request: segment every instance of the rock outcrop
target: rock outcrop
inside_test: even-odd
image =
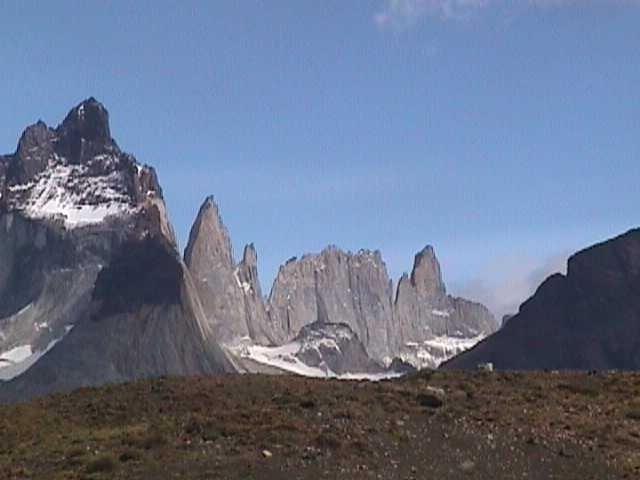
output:
[[[239,282],[244,294],[244,304],[248,330],[250,338],[262,344],[274,343],[274,326],[267,312],[261,287],[258,275],[258,257],[254,244],[250,244],[244,247],[243,257],[237,268]]]
[[[495,319],[487,309],[480,304],[448,295],[442,278],[440,266],[432,246],[427,246],[415,256],[413,268],[410,276],[404,274],[398,283],[394,305],[394,317],[399,329],[400,341],[399,357],[418,367],[436,367],[439,363],[468,348],[497,329]]]
[[[225,353],[218,347],[214,334],[208,327],[200,304],[185,267],[172,245],[157,237],[148,237],[140,241],[125,242],[114,256],[109,266],[99,272],[93,291],[87,318],[78,320],[63,339],[58,342],[31,367],[0,390],[0,400],[9,401],[23,400],[53,392],[67,391],[80,387],[122,382],[167,375],[201,375],[235,371]]]
[[[398,376],[407,372],[409,367],[396,361],[391,368],[387,368],[371,359],[355,332],[346,324],[315,322],[304,326],[294,339],[279,346],[263,346],[245,341],[229,347],[241,370],[253,373],[270,373],[274,374],[293,373],[308,376],[323,378],[380,379]]]
[[[242,262],[237,265],[234,259],[231,242],[227,229],[223,223],[218,207],[212,197],[208,197],[201,207],[190,233],[189,240],[184,256],[185,262],[192,275],[208,321],[220,342],[230,342],[237,338],[250,337],[260,343],[270,342],[267,317],[257,273],[257,255],[253,245],[248,245],[245,249]]]
[[[428,246],[416,255],[411,275],[405,275],[399,280],[394,300],[392,285],[379,252],[360,251],[356,255],[331,247],[316,255],[308,255],[299,260],[291,260],[280,269],[269,299],[269,312],[280,333],[280,337],[288,341],[311,322],[346,323],[358,335],[372,359],[387,365],[397,356],[418,367],[435,367],[442,361],[469,347],[496,329],[496,322],[490,312],[480,304],[447,295],[439,264],[432,247]]]
[[[28,128],[22,136],[15,154],[0,157],[0,360],[0,378],[9,379],[28,369],[28,373],[2,387],[3,395],[27,397],[82,385],[124,380],[180,371],[196,373],[231,368],[216,344],[204,335],[202,308],[193,288],[189,274],[176,252],[176,243],[155,171],[150,167],[139,165],[134,157],[121,151],[111,136],[106,108],[92,98],[72,109],[59,127],[53,129],[40,122]],[[110,293],[110,302],[117,301],[119,291],[130,305],[125,315],[115,309],[98,308],[99,287],[123,256],[129,259],[130,268]],[[165,280],[182,294],[173,298],[176,311],[148,308],[148,303],[136,303],[127,293],[153,288]],[[208,359],[197,368],[195,360],[183,363],[143,361],[126,364],[131,355],[149,359],[151,344],[159,352],[168,349],[193,350],[192,355]],[[168,268],[171,282],[161,276],[166,272],[153,268],[140,248],[144,244],[156,261]],[[126,348],[102,356],[111,342],[128,345],[131,351],[125,356]],[[189,331],[200,332],[198,339],[179,344]],[[165,341],[158,338],[164,327],[158,326],[165,322]],[[151,335],[151,324],[160,328]],[[139,252],[137,256],[127,256],[127,252]],[[146,329],[140,327],[150,321]]]
[[[382,366],[371,359],[357,335],[348,325],[320,322],[316,322],[309,325],[305,325],[293,341],[300,344],[301,348],[297,353],[298,358],[306,365],[317,368],[324,369],[339,375],[364,373],[369,374],[383,374],[387,371]]]
[[[567,369],[574,370],[609,369],[635,370],[640,368],[640,228],[577,253],[568,260],[567,275],[554,274],[543,282],[532,297],[521,305],[518,314],[512,316],[500,330],[480,343],[472,349],[457,356],[442,367],[449,369],[472,369],[481,363],[491,362],[496,369],[519,370]]]
[[[354,332],[371,359],[379,364],[388,365],[397,357],[418,367],[435,367],[442,361],[468,348],[498,327],[491,313],[482,305],[447,295],[439,264],[432,247],[427,247],[416,255],[412,273],[401,278],[395,294],[380,252],[363,250],[353,254],[331,246],[319,253],[291,259],[281,266],[267,300],[263,299],[257,275],[257,255],[252,245],[245,248],[243,259],[238,265],[234,261],[228,231],[222,222],[218,208],[212,198],[207,198],[192,229],[185,255],[185,260],[194,278],[209,322],[222,342],[233,348],[248,338],[257,344],[267,346],[280,346],[293,342],[308,325],[345,324]]]
[[[275,280],[269,299],[269,312],[280,343],[289,341],[299,334],[303,327],[312,323],[345,323],[357,334],[372,358],[379,361],[385,359],[388,363],[393,356],[395,337],[392,320],[392,286],[380,253],[363,250],[355,254],[346,253],[335,247],[328,247],[317,255],[306,255],[299,260],[291,260],[281,267]]]

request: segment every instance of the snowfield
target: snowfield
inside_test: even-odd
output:
[[[65,331],[62,337],[51,341],[43,351],[33,351],[31,345],[24,345],[16,347],[4,352],[0,352],[0,380],[9,380],[18,376],[26,371],[68,334],[74,326],[69,325],[65,327]]]
[[[473,337],[437,336],[419,343],[417,342],[406,342],[400,356],[401,359],[419,369],[426,368],[436,368],[445,361],[462,352],[471,348],[487,336],[483,333]]]
[[[55,218],[63,220],[66,227],[70,229],[102,222],[109,216],[124,216],[133,214],[137,210],[130,204],[130,199],[122,186],[126,184],[123,171],[115,170],[103,175],[91,174],[87,165],[66,165],[64,159],[57,156],[51,160],[52,165],[31,182],[7,187],[16,198],[11,206],[16,210],[21,211],[27,216],[34,219]],[[111,162],[116,162],[115,157]]]
[[[401,374],[393,372],[377,374],[353,373],[337,374],[329,369],[326,365],[322,368],[309,366],[302,362],[296,355],[307,349],[320,347],[317,345],[312,345],[307,342],[294,341],[278,347],[272,347],[255,345],[246,336],[238,344],[225,346],[230,352],[241,358],[246,358],[261,364],[272,367],[291,373],[303,376],[317,378],[333,378],[345,380],[364,380],[377,381],[401,376]],[[330,339],[320,339],[324,346],[339,348],[334,341],[326,342]]]

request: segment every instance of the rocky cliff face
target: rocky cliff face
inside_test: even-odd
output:
[[[274,343],[275,328],[271,319],[267,311],[258,275],[258,259],[256,250],[254,244],[250,244],[245,247],[242,260],[237,267],[239,282],[244,294],[244,303],[248,329],[249,333],[249,337],[260,343],[265,344]]]
[[[440,268],[433,247],[427,246],[415,256],[413,268],[410,276],[404,275],[398,283],[394,307],[394,318],[399,330],[400,342],[399,357],[419,367],[435,367],[441,362],[468,348],[484,337],[494,332],[497,327],[494,317],[483,305],[463,299],[447,295]]]
[[[268,300],[264,301],[257,275],[257,256],[253,246],[246,247],[242,262],[236,265],[232,255],[230,239],[213,199],[209,198],[204,203],[193,227],[184,257],[195,280],[209,322],[225,344],[232,347],[248,338],[260,345],[284,345],[290,343],[309,325],[345,324],[354,332],[372,360],[388,366],[396,356],[419,367],[435,367],[442,361],[468,348],[495,330],[497,325],[489,311],[481,305],[447,295],[438,260],[432,247],[427,247],[416,255],[412,273],[401,278],[394,297],[393,287],[380,253],[363,250],[354,254],[330,246],[319,253],[291,259],[281,267],[272,287]]]
[[[472,369],[479,363],[492,362],[495,368],[522,370],[561,369],[640,369],[640,248],[640,230],[636,229],[577,253],[569,259],[567,275],[556,274],[545,280],[531,298],[521,305],[519,312],[508,320],[499,331],[470,350],[451,360],[443,367],[450,369]]]
[[[313,324],[346,324],[358,336],[372,360],[387,365],[397,356],[418,367],[435,367],[442,361],[468,348],[497,328],[495,319],[483,305],[447,295],[438,260],[432,247],[428,246],[415,256],[412,272],[400,279],[395,295],[380,253],[363,250],[355,254],[345,252],[335,247],[328,247],[320,253],[291,259],[281,266],[267,301],[263,301],[260,285],[257,276],[257,255],[252,245],[245,249],[243,261],[238,265],[234,263],[229,236],[213,199],[209,198],[202,207],[192,230],[184,258],[197,284],[208,319],[223,342],[232,345],[245,336],[259,344],[284,345],[294,340],[306,326]]]
[[[416,255],[412,272],[400,278],[394,301],[392,285],[379,252],[362,251],[354,255],[332,247],[317,255],[308,255],[299,260],[291,260],[280,269],[269,300],[269,312],[285,340],[289,340],[306,325],[313,322],[346,323],[360,338],[372,359],[388,365],[395,356],[420,367],[435,367],[443,360],[462,351],[496,329],[496,323],[490,312],[482,305],[447,295],[433,247],[427,247]]]
[[[237,265],[234,260],[230,238],[213,198],[209,196],[203,204],[192,228],[184,256],[185,262],[192,275],[208,321],[220,342],[230,342],[241,337],[250,337],[259,343],[270,342],[267,317],[257,273],[257,254],[252,244],[245,248],[242,262]]]
[[[379,252],[361,251],[356,254],[350,254],[330,246],[318,255],[307,255],[298,260],[291,260],[281,267],[273,286],[269,300],[269,313],[277,330],[280,341],[288,341],[294,338],[304,326],[315,322],[347,324],[357,335],[373,359],[390,361],[395,347],[392,319],[391,286],[384,263]]]
[[[128,342],[137,355],[147,355],[143,338],[154,339],[160,349],[164,348],[158,338],[137,329],[142,316],[171,324],[173,339],[180,339],[181,322],[195,325],[203,321],[199,300],[187,302],[194,295],[189,291],[191,281],[175,251],[175,240],[155,172],[151,167],[139,165],[134,157],[121,151],[110,135],[107,110],[98,102],[91,98],[71,110],[60,126],[53,129],[40,122],[28,128],[22,136],[15,154],[0,157],[0,379],[12,378],[27,369],[40,372],[27,375],[2,389],[31,395],[68,387],[175,371],[160,363],[155,368],[144,362],[125,367],[126,358],[105,357],[101,363],[90,351],[99,352],[109,340]],[[175,290],[182,292],[178,302],[172,297],[183,313],[170,322],[159,308],[152,314],[129,297],[125,303],[140,307],[118,316],[119,321],[99,322],[116,314],[117,309],[98,308],[98,294],[95,286],[112,271],[114,261],[131,251],[143,252],[136,248],[146,242],[163,247],[155,254],[156,261],[165,256],[164,266],[175,262],[182,274],[170,277]],[[150,264],[140,255],[130,258],[132,267],[126,277],[121,277],[110,298],[116,302],[118,287],[124,297],[146,283],[150,289],[158,280],[147,275]],[[219,358],[221,370],[228,366],[213,343],[202,356]],[[191,370],[188,362],[171,368]],[[66,354],[67,362],[53,360]],[[76,342],[80,336],[85,340],[85,347]],[[193,372],[210,370],[207,366]]]

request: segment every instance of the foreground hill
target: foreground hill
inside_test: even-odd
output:
[[[640,473],[640,405],[636,397],[640,375],[534,374],[423,372],[405,379],[375,383],[319,380],[287,376],[228,376],[201,378],[163,379],[77,391],[11,407],[0,407],[0,479],[126,479],[178,478],[197,479],[426,479],[598,479],[636,478]]]
[[[521,306],[518,314],[510,318],[500,331],[447,363],[442,368],[455,369],[471,369],[484,362],[492,362],[496,368],[514,370],[566,369],[573,370],[607,369],[640,370],[640,229],[635,229],[617,237],[588,248],[569,258],[566,275],[556,274],[545,280],[532,297]]]

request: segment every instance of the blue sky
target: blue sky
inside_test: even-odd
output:
[[[1,2],[0,11],[2,85],[0,96],[0,152],[12,152],[23,127],[40,118],[55,126],[72,106],[91,95],[103,102],[111,112],[112,133],[122,148],[156,167],[183,247],[192,221],[205,194],[215,194],[239,256],[244,242],[256,242],[265,292],[280,264],[289,257],[335,244],[346,249],[381,249],[393,278],[411,267],[413,254],[427,243],[435,245],[449,288],[487,302],[497,311],[507,311],[550,270],[558,269],[566,253],[637,226],[640,168],[640,1],[631,0],[378,0],[364,1],[326,0],[179,2],[70,1],[44,2],[26,0]]]

